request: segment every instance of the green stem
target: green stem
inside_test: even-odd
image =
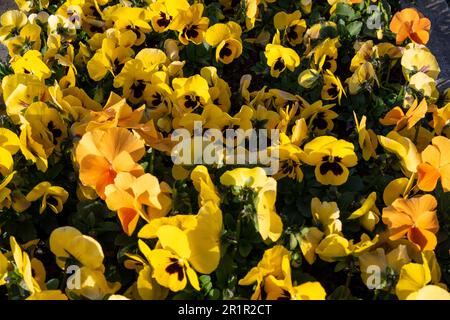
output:
[[[374,297],[373,295],[373,300],[378,300],[378,298],[380,290],[376,289],[375,292]]]
[[[238,216],[237,220],[236,229],[236,239],[238,246],[239,244],[241,229],[241,223],[242,215],[242,211],[241,211]]]
[[[417,144],[417,140],[419,135],[420,127],[421,127],[419,122],[416,126],[415,135],[413,140],[414,144]]]
[[[149,165],[149,171],[152,175],[153,174],[154,168],[154,149],[152,149],[150,154]]]

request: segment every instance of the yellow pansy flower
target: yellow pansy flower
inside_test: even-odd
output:
[[[119,35],[118,39],[120,44],[129,47],[134,45],[139,46],[143,44],[146,38],[146,36],[152,29],[149,24],[150,16],[148,11],[142,8],[137,8],[123,7],[119,6],[111,12],[106,15],[106,20],[112,20],[114,24],[114,28],[119,31]],[[127,41],[130,45],[124,45]],[[122,37],[126,39],[124,42]]]
[[[173,226],[167,225],[161,226],[156,233],[163,249],[155,249],[149,253],[150,261],[154,269],[154,276],[158,283],[169,288],[173,291],[178,291],[184,288],[188,279],[192,286],[199,291],[198,277],[193,268],[202,273],[210,273],[217,267],[220,257],[219,246],[219,235],[221,228],[221,215],[220,210],[211,203],[201,208],[197,217],[198,221],[196,227],[185,232]],[[210,239],[206,241],[204,237],[208,235],[212,235]],[[215,223],[218,228],[214,228]],[[216,220],[218,217],[220,221]]]
[[[341,102],[342,95],[346,95],[345,91],[339,78],[339,77],[335,76],[330,70],[326,70],[325,74],[323,76],[324,81],[323,86],[321,93],[321,96],[323,100],[336,100],[337,98],[339,105]]]
[[[112,38],[104,38],[101,46],[89,61],[87,64],[87,68],[89,76],[95,81],[99,81],[105,77],[109,72],[113,75],[115,75],[116,70],[127,61],[131,59],[131,55],[134,53],[132,49],[124,46],[119,46],[116,39]]]
[[[327,185],[341,185],[347,181],[349,174],[348,168],[357,165],[357,157],[355,153],[353,144],[344,140],[339,140],[330,136],[322,136],[315,139],[305,145],[304,149],[306,156],[304,161],[310,165],[314,165],[316,179],[321,183]]]
[[[0,30],[0,40],[3,41],[7,40],[7,39],[15,36],[19,33],[20,29],[24,27],[27,23],[27,17],[25,13],[19,10],[8,10],[1,15],[0,20],[1,25]]]
[[[315,251],[321,240],[324,236],[324,233],[314,226],[310,228],[306,228],[302,229],[300,236],[300,248],[302,253],[306,260],[310,264],[315,263],[316,255]]]
[[[176,17],[180,11],[189,10],[189,3],[184,0],[166,0],[162,1],[160,0],[154,2],[150,4],[151,16],[151,21],[153,29],[157,32],[160,33],[167,31],[174,17]]]
[[[255,202],[255,206],[258,224],[258,230],[261,236],[264,241],[268,240],[275,241],[280,237],[283,229],[283,224],[280,217],[275,211],[276,189],[277,184],[275,179],[266,176],[264,169],[257,167],[252,169],[244,168],[239,168],[225,172],[220,178],[220,183],[226,186],[247,187],[252,189],[258,194]]]
[[[287,48],[279,44],[267,44],[266,48],[264,53],[267,60],[267,63],[270,68],[270,73],[272,77],[278,78],[280,75],[286,68],[292,72],[299,66],[300,62],[300,58],[296,52],[292,48]]]
[[[274,17],[274,24],[275,28],[281,31],[284,31],[284,35],[289,43],[293,46],[297,45],[301,43],[303,39],[303,35],[307,28],[305,19],[301,19],[301,14],[299,10],[289,14],[283,11],[277,12]]]
[[[410,44],[406,48],[401,59],[401,64],[403,69],[403,73],[407,81],[410,77],[410,76],[417,72],[423,72],[432,78],[436,80],[438,77],[441,70],[440,69],[437,60],[427,47]]]
[[[122,88],[124,97],[129,99],[133,103],[137,104],[142,100],[148,83],[150,83],[151,78],[151,74],[145,71],[142,61],[137,59],[133,59],[126,62],[123,68],[120,73],[115,77],[114,82],[114,88]]]
[[[14,161],[12,156],[19,150],[20,146],[20,141],[15,133],[5,128],[0,128],[0,172],[4,177],[12,173],[14,165]]]
[[[371,60],[374,49],[374,45],[372,40],[367,40],[369,41],[361,42],[357,42],[355,46],[359,46],[356,48],[356,52],[351,61],[350,70],[352,72],[356,71],[360,66],[367,62],[370,62]]]
[[[103,261],[104,255],[101,245],[93,238],[89,236],[83,235],[80,231],[73,227],[69,226],[62,227],[59,227],[52,231],[49,241],[50,245],[50,249],[55,256],[57,265],[62,269],[66,269],[66,260],[70,258],[76,260],[80,265],[92,270],[97,270],[104,271]]]
[[[20,146],[21,151],[27,160],[34,162],[40,171],[45,172],[48,167],[48,157],[55,151],[60,151],[61,142],[67,137],[67,128],[59,112],[54,108],[49,107],[46,103],[40,102],[34,102],[25,111],[21,120],[23,124],[21,127],[21,132],[19,137],[21,145]]]
[[[214,104],[221,108],[223,111],[228,112],[231,106],[231,97],[232,93],[229,84],[218,76],[217,68],[210,66],[208,67],[203,67],[200,71],[200,75],[205,79],[206,79],[210,88],[209,91],[211,98]]]
[[[174,89],[174,100],[177,104],[179,108],[179,114],[175,114],[174,116],[180,116],[184,113],[195,109],[199,107],[203,107],[209,104],[212,104],[208,83],[204,78],[199,75],[195,75],[188,78],[176,78],[172,81],[172,85]]]
[[[383,200],[386,206],[388,206],[392,204],[397,198],[402,198],[406,196],[409,192],[408,190],[409,180],[411,179],[406,178],[402,177],[404,178],[398,178],[391,181],[388,184],[385,188],[383,194]]]
[[[353,113],[356,125],[356,129],[358,134],[358,142],[360,147],[362,151],[363,158],[366,162],[372,157],[377,159],[376,149],[378,145],[378,141],[375,132],[371,129],[367,129],[366,126],[367,117],[363,116],[359,122],[355,112]]]
[[[197,3],[192,5],[186,10],[179,11],[178,15],[175,17],[169,27],[171,30],[175,30],[179,32],[179,37],[180,42],[186,45],[192,42],[195,44],[199,44],[203,41],[205,33],[208,27],[209,22],[209,18],[202,16],[204,8],[203,4]]]
[[[229,64],[235,59],[239,57],[242,53],[242,44],[240,39],[242,31],[240,25],[232,21],[225,23],[218,23],[208,28],[205,37],[206,42],[210,45],[216,47],[216,61],[219,61],[225,64]]]
[[[409,82],[409,87],[422,94],[428,101],[432,102],[436,102],[439,97],[439,93],[435,79],[432,78],[423,72],[418,72],[410,77]]]
[[[332,104],[323,105],[323,101],[319,100],[307,106],[301,111],[301,117],[308,121],[308,127],[313,130],[317,132],[322,134],[328,130],[333,130],[334,126],[333,120],[338,117],[338,114],[331,109],[336,105]]]
[[[333,262],[340,259],[344,258],[352,253],[351,247],[351,243],[341,235],[334,233],[330,234],[323,239],[321,241],[315,250],[321,259],[327,262]]]
[[[97,270],[84,266],[83,266],[77,271],[80,278],[80,286],[78,287],[76,286],[72,288],[66,288],[66,292],[69,297],[75,296],[77,298],[81,297],[81,298],[93,300],[102,300],[107,296],[115,293],[119,290],[121,286],[119,282],[109,283],[102,271]]]
[[[399,245],[387,254],[383,248],[378,248],[373,251],[366,252],[358,256],[362,281],[368,286],[377,285],[377,283],[371,283],[368,281],[370,276],[373,275],[374,266],[379,268],[382,278],[378,284],[382,287],[389,285],[386,281],[388,276],[393,274],[398,274],[403,266],[411,261],[405,245]]]
[[[204,206],[208,201],[212,201],[215,205],[219,206],[220,202],[220,198],[213,183],[206,167],[201,165],[195,167],[192,171],[190,176],[195,188],[199,193],[199,205]]]
[[[34,278],[32,274],[32,267],[30,259],[28,253],[22,250],[20,246],[16,241],[15,237],[11,236],[10,239],[11,255],[12,253],[14,270],[22,277],[22,283],[21,281],[20,286],[31,294],[42,291],[40,285]]]
[[[359,220],[362,226],[369,231],[373,231],[376,225],[379,221],[380,212],[376,206],[375,203],[377,196],[376,192],[372,192],[363,202],[361,207],[352,213],[347,219],[351,220],[359,218]]]
[[[8,268],[9,264],[8,260],[3,253],[0,252],[0,286],[6,284],[6,280],[8,273]]]
[[[27,12],[31,11],[33,9],[37,9],[36,7],[37,3],[33,0],[14,0],[21,11]],[[42,0],[38,3],[40,4],[41,8],[47,8],[49,4],[49,0]]]
[[[335,233],[340,233],[342,229],[342,222],[339,220],[340,212],[336,202],[328,202],[324,201],[322,203],[319,198],[316,197],[311,200],[311,210],[312,216],[315,222],[320,225],[326,236],[327,235]]]
[[[30,74],[16,74],[5,76],[2,81],[3,98],[6,106],[6,111],[11,120],[15,124],[20,124],[20,119],[19,115],[31,104],[38,101],[46,101],[49,97],[48,89],[45,85],[44,80],[40,80],[37,76]]]
[[[395,131],[390,131],[387,136],[383,136],[379,135],[378,138],[379,142],[382,146],[385,149],[389,152],[393,153],[399,158],[402,169],[408,176],[413,173],[417,172],[417,167],[421,162],[421,158],[414,143],[408,138],[401,135]]]
[[[42,55],[39,51],[35,50],[29,50],[22,56],[16,56],[11,63],[12,68],[16,74],[32,74],[36,76],[40,80],[49,78],[52,73],[48,66],[42,61]]]
[[[201,122],[203,128],[208,129],[216,129],[221,130],[225,127],[230,125],[232,121],[231,116],[227,113],[222,111],[218,106],[212,105],[207,105],[202,110],[201,114],[193,113],[187,113],[182,116],[179,120],[178,125],[189,130],[190,132],[194,132],[194,122]]]
[[[299,181],[303,181],[303,173],[301,169],[301,156],[303,152],[299,147],[291,143],[286,143],[288,144],[283,144],[278,147],[276,147],[278,152],[278,158],[280,162],[280,168],[277,173],[273,175],[274,179],[278,180],[286,176],[292,179]]]
[[[378,84],[379,82],[374,66],[370,62],[366,62],[360,65],[354,72],[352,76],[345,81],[348,85],[349,93],[352,95],[356,95],[362,89],[368,86],[373,87],[375,83]]]
[[[410,263],[403,266],[401,270],[398,282],[395,288],[397,297],[401,300],[423,300],[427,299],[440,300],[450,300],[450,292],[437,285],[431,285],[429,284],[432,280],[430,269],[427,261],[425,257],[423,257],[423,263]]]
[[[290,253],[287,249],[280,245],[277,245],[265,251],[262,258],[255,267],[249,270],[247,274],[243,278],[239,280],[238,284],[244,286],[251,285],[256,282],[255,286],[255,290],[251,297],[252,300],[262,300],[261,292],[264,281],[267,276],[271,275],[278,279],[283,279],[282,261],[285,259],[290,260]]]
[[[154,249],[149,254],[149,258],[153,268],[153,275],[159,284],[168,288],[172,291],[176,292],[184,289],[187,283],[187,278],[195,290],[200,290],[197,274],[195,272],[189,264],[185,257],[181,256],[181,258],[178,254],[188,254],[183,251],[178,251],[177,254],[173,254],[170,251],[162,249]],[[169,230],[163,229],[164,232]],[[173,233],[172,236],[176,237]],[[175,239],[179,240],[181,239],[177,238]]]
[[[313,54],[312,67],[318,70],[318,71],[325,72],[333,74],[337,68],[337,64],[336,60],[338,57],[338,48],[340,47],[339,38],[327,38],[319,43],[309,54]]]
[[[63,41],[67,41],[69,42],[73,40],[76,36],[76,26],[68,19],[61,15],[49,15],[47,23],[47,31],[49,35],[56,36],[60,37]]]
[[[306,282],[296,286],[292,285],[290,262],[287,255],[282,260],[283,279],[276,279],[273,275],[269,275],[265,278],[264,285],[264,289],[267,295],[265,300],[281,300],[285,299],[294,300],[325,300],[326,296],[326,292],[319,282]]]
[[[204,274],[209,274],[217,268],[220,258],[220,236],[222,229],[222,214],[220,210],[213,202],[209,201],[199,209],[197,216],[194,216],[195,222],[183,230],[175,225],[178,219],[166,218],[166,221],[172,220],[172,224],[163,224],[158,227],[159,221],[155,220],[156,226],[154,223],[152,232],[151,227],[140,231],[139,236],[143,236],[152,237],[153,231],[159,240],[160,247],[148,252],[148,258],[153,268],[153,276],[160,285],[167,287],[173,291],[178,291],[184,289],[188,280],[195,289],[199,291],[199,285],[197,275],[194,270]]]
[[[7,41],[8,52],[12,58],[16,55],[21,55],[25,54],[29,50],[41,50],[41,40],[40,36],[41,32],[41,28],[35,24],[26,24],[20,31],[19,35]]]
[[[41,204],[39,212],[42,214],[45,210],[47,206],[55,213],[60,213],[63,209],[63,205],[67,200],[69,195],[67,191],[63,188],[58,186],[52,186],[49,182],[45,181],[35,186],[25,197],[27,201],[32,202],[42,198]]]

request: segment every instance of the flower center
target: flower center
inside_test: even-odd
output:
[[[330,171],[336,176],[342,175],[344,171],[340,163],[342,159],[342,158],[337,156],[333,157],[334,156],[324,156],[322,159],[323,163],[320,166],[320,174],[325,175]]]

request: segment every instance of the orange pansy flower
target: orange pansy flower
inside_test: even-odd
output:
[[[397,44],[401,44],[406,38],[410,38],[413,42],[425,45],[429,40],[429,34],[431,26],[431,23],[429,19],[424,17],[421,13],[414,8],[406,8],[401,11],[396,13],[392,19],[390,25],[390,30],[396,34],[396,40]]]
[[[396,240],[400,239],[406,235],[410,241],[420,247],[422,251],[432,250],[436,247],[437,241],[436,234],[439,229],[439,225],[436,213],[437,202],[434,196],[427,194],[422,196],[409,199],[398,198],[388,207],[383,209],[382,220],[389,227],[389,240]]]
[[[423,118],[428,110],[428,106],[426,101],[424,98],[419,104],[417,100],[415,100],[412,106],[407,110],[406,115],[400,107],[395,107],[388,112],[385,117],[379,120],[381,124],[387,126],[392,125],[396,125],[395,130],[399,131],[406,127],[409,130]]]
[[[422,154],[422,162],[418,167],[418,185],[421,190],[428,191],[433,191],[440,177],[444,192],[450,191],[450,139],[443,136],[437,136],[432,139],[432,144],[426,147]]]
[[[106,203],[110,210],[117,211],[118,216],[123,228],[124,232],[131,236],[136,228],[139,218],[142,217],[148,222],[153,219],[165,216],[171,208],[167,204],[168,202],[170,206],[170,198],[162,192],[160,185],[157,178],[149,173],[144,174],[136,178],[132,174],[125,172],[117,173],[113,183],[105,187]]]
[[[95,188],[99,196],[105,200],[104,190],[107,185],[114,183],[114,179],[119,172],[128,172],[135,176],[139,176],[143,174],[144,170],[137,162],[142,158],[145,153],[144,142],[138,138],[125,128],[109,128],[105,130],[95,129],[84,134],[76,149],[76,160],[79,166],[79,173],[80,181],[85,185]]]

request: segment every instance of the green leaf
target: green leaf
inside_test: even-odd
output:
[[[297,247],[298,243],[296,236],[297,235],[291,234],[290,233],[289,242],[290,250],[294,250]]]
[[[347,29],[350,35],[353,36],[357,36],[361,31],[363,24],[361,21],[355,21],[347,25]]]
[[[218,300],[220,297],[220,291],[217,289],[215,288],[211,290],[208,293],[208,298],[212,300]]]
[[[327,298],[330,300],[354,300],[354,298],[351,293],[349,288],[346,287],[342,285],[338,287],[337,287],[333,293]]]
[[[249,243],[245,241],[241,241],[239,244],[239,253],[240,253],[242,257],[247,257],[251,251],[252,249],[252,245]]]
[[[335,265],[334,272],[339,272],[343,270],[347,267],[347,262],[345,261],[340,261]]]
[[[193,298],[193,297],[192,293],[184,292],[180,292],[176,294],[173,298],[173,300],[192,300]]]
[[[200,283],[202,286],[206,284],[211,282],[211,277],[208,275],[201,275],[199,278]]]
[[[321,39],[330,38],[334,38],[338,35],[337,31],[334,27],[330,26],[325,26],[320,29],[320,37]]]
[[[59,280],[55,278],[53,278],[46,282],[47,290],[57,290],[59,287]]]
[[[344,16],[349,18],[354,16],[355,14],[355,12],[350,5],[343,3],[338,3],[336,7],[336,12],[335,10],[336,15]]]

